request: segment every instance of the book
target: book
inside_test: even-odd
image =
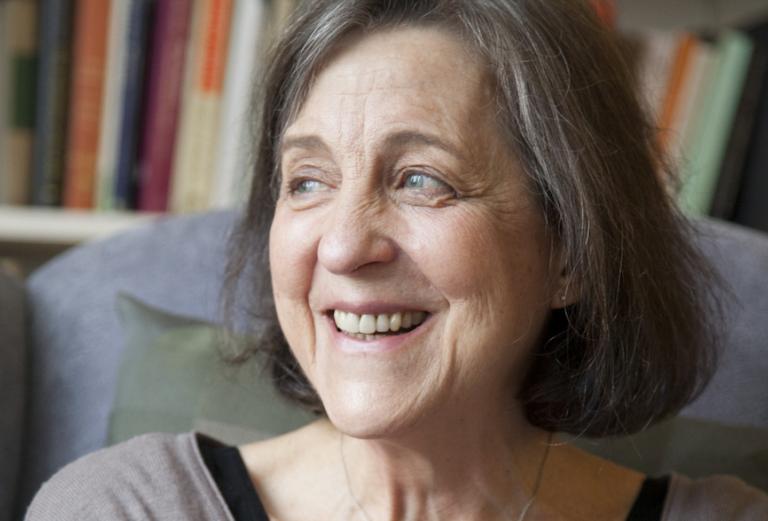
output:
[[[658,126],[660,122],[663,108],[673,69],[673,65],[679,41],[679,34],[672,31],[650,30],[638,35],[639,59],[638,75],[640,84],[640,90],[643,95],[645,104]]]
[[[126,51],[124,81],[122,91],[120,121],[118,132],[117,162],[115,166],[114,189],[114,207],[118,209],[134,209],[138,182],[137,160],[140,138],[139,134],[142,128],[142,109],[145,91],[145,78],[150,29],[153,18],[155,4],[154,0],[130,0]]]
[[[7,36],[8,32],[6,28],[7,13],[7,3],[0,1],[0,204],[4,204],[6,197],[7,190],[6,185],[7,181],[6,176],[10,177],[10,163],[7,159],[6,150],[7,135],[10,130],[9,112],[10,106],[8,101],[10,94],[10,83],[11,68],[10,61],[9,44]]]
[[[219,125],[219,116],[226,61],[229,26],[231,20],[232,0],[201,0],[195,5],[193,32],[188,50],[187,65],[188,69],[187,88],[184,93],[179,140],[175,152],[171,193],[171,207],[174,212],[192,212],[208,209],[211,197],[213,173]]]
[[[86,209],[94,207],[94,194],[96,178],[96,164],[99,145],[99,133],[101,120],[102,96],[105,72],[108,24],[109,20],[110,0],[76,0],[73,46],[68,133],[63,202],[65,207]]]
[[[667,79],[657,117],[659,132],[659,143],[663,151],[670,152],[670,140],[674,139],[671,132],[679,132],[679,113],[685,82],[691,80],[691,71],[693,67],[695,48],[697,44],[695,36],[687,32],[678,35],[673,59],[670,65],[669,75]]]
[[[768,232],[768,206],[766,202],[768,198],[768,156],[768,82],[763,84],[756,109],[755,121],[747,152],[739,191],[733,217],[733,221],[742,225]],[[756,45],[763,50],[768,49],[768,23],[749,28],[749,33]]]
[[[678,198],[682,208],[691,215],[705,215],[710,212],[714,193],[729,134],[733,125],[737,106],[747,73],[753,48],[752,41],[744,34],[738,31],[726,31],[720,38],[717,44],[720,50],[703,95],[701,103],[697,104],[697,114],[695,115],[686,153],[686,160],[683,165],[683,185]]]
[[[219,142],[216,154],[214,186],[210,206],[216,208],[225,208],[235,206],[242,202],[247,191],[247,183],[253,145],[253,138],[250,134],[252,119],[251,109],[255,77],[258,65],[263,57],[259,51],[265,46],[263,26],[265,10],[262,2],[254,2],[250,0],[235,0],[229,44],[229,53],[222,102]]]
[[[693,133],[695,116],[703,105],[707,89],[715,74],[714,70],[720,50],[711,42],[697,38],[693,42],[682,83],[679,88],[678,98],[669,125],[665,130],[665,150],[679,171],[678,175],[682,177],[685,171],[686,149]]]
[[[101,209],[113,209],[115,205],[115,182],[119,145],[119,131],[121,119],[123,91],[127,69],[128,25],[131,3],[125,0],[114,0],[111,6],[109,18],[105,70],[105,82],[102,91],[102,104],[96,172],[95,206]]]
[[[717,218],[729,220],[733,218],[742,177],[745,170],[748,151],[757,122],[758,108],[768,81],[768,48],[761,46],[756,46],[754,50],[734,119],[734,123],[724,153],[723,159],[717,179],[717,183],[713,198],[710,215]]]
[[[0,162],[0,204],[21,205],[28,203],[31,178],[32,144],[33,137],[37,48],[37,2],[33,0],[6,0],[0,4],[1,13],[0,18],[0,98]]]
[[[151,50],[144,123],[138,161],[139,180],[138,210],[162,212],[167,211],[174,153],[179,117],[186,48],[191,24],[192,0],[158,0]],[[261,2],[247,2],[255,5]]]
[[[33,147],[31,193],[31,202],[36,205],[55,206],[59,205],[61,200],[61,188],[65,162],[66,131],[68,108],[70,63],[71,57],[73,0],[41,0],[39,7],[39,60],[37,72],[35,125],[35,136]]]

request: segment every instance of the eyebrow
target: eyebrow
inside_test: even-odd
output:
[[[457,147],[433,134],[410,130],[404,130],[391,133],[385,138],[384,143],[387,148],[404,148],[415,145],[439,148],[451,154],[460,159],[463,159],[463,155]],[[320,136],[314,135],[305,135],[303,136],[287,137],[282,142],[280,148],[280,155],[284,154],[289,150],[293,148],[297,148],[309,151],[317,151],[331,154],[330,148]]]

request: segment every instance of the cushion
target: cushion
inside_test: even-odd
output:
[[[115,443],[146,432],[181,432],[195,429],[232,444],[238,444],[265,438],[295,429],[311,420],[311,415],[290,404],[277,395],[267,377],[253,358],[246,363],[235,366],[226,362],[219,348],[222,332],[219,327],[198,319],[183,317],[154,308],[125,293],[117,297],[118,312],[125,330],[126,346],[119,370],[118,382],[110,423],[109,442]]]

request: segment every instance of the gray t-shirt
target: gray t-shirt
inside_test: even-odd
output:
[[[117,521],[147,520],[180,521],[234,520],[201,456],[195,433],[177,434],[146,434],[112,447],[95,452],[67,465],[42,486],[27,512],[26,521],[112,520]],[[677,474],[672,474],[661,521],[768,521],[768,496],[734,477],[722,476],[693,480]]]

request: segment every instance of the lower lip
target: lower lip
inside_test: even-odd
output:
[[[334,343],[337,348],[346,353],[369,353],[390,352],[401,349],[408,343],[420,336],[427,328],[431,323],[432,315],[428,315],[422,323],[416,328],[406,333],[388,336],[378,339],[369,341],[356,339],[345,334],[337,330],[335,323],[332,317],[326,316]]]

